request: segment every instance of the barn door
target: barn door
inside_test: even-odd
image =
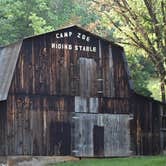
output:
[[[93,136],[94,150],[94,156],[104,156],[104,127],[99,127],[101,126],[94,125],[93,132]]]
[[[96,82],[97,81],[96,66],[97,66],[95,60],[91,58],[85,58],[82,57],[80,58],[79,59],[80,80],[79,87],[80,92],[80,96],[84,96],[87,97],[96,95],[97,91]]]
[[[77,113],[73,113],[72,120],[73,123],[71,135],[72,141],[71,140],[72,147],[72,153],[74,156],[89,157],[101,157],[122,156],[130,156],[132,153],[131,147],[132,143],[130,138],[131,136],[130,132],[129,119],[129,115],[117,114],[105,114]]]

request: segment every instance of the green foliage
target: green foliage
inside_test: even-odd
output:
[[[151,96],[155,99],[161,101],[160,85],[160,80],[157,78],[150,78],[148,82],[148,86],[147,84],[148,89],[152,92],[152,95]]]
[[[43,18],[36,15],[36,13],[31,13],[30,17],[29,15],[29,20],[32,22],[28,25],[31,26],[33,28],[34,32],[34,34],[39,34],[53,30],[52,26],[46,26],[46,22]]]
[[[85,159],[78,161],[74,162],[70,162],[55,164],[53,165],[60,166],[164,166],[166,162],[166,158],[164,157],[165,156],[161,157],[157,156],[159,157],[144,157],[126,158],[121,158],[103,159]]]
[[[129,56],[127,56],[129,67],[131,72],[131,76],[133,80],[134,84],[134,88],[137,93],[147,96],[151,96],[151,94],[152,94],[148,88],[148,86],[149,80],[154,72],[154,69],[152,65],[148,59],[141,55],[134,55],[136,56],[131,55]]]
[[[46,32],[51,31],[65,25],[69,24],[69,22],[73,23],[73,21],[76,17],[75,9],[76,11],[75,3],[77,2],[70,0],[62,0],[64,1],[58,0],[54,1],[54,0],[14,0],[6,1],[0,1],[0,25],[1,29],[0,34],[0,41],[1,45],[3,44],[7,44],[13,42],[26,36],[43,33]]]

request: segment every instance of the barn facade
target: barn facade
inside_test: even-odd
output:
[[[166,105],[150,98],[145,97],[135,93],[133,89],[123,48],[118,45],[93,34],[77,26],[72,26],[66,28],[40,35],[26,38],[14,44],[2,47],[0,47],[0,155],[68,155],[84,157],[101,157],[160,154],[166,150]]]

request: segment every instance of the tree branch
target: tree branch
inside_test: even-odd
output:
[[[152,55],[153,53],[153,59],[157,62],[162,60],[160,56],[158,56],[158,53],[151,41],[149,37],[147,32],[146,32],[144,27],[140,24],[137,23],[141,22],[138,20],[139,16],[134,12],[126,0],[122,0],[122,3],[119,3],[121,2],[117,0],[115,4],[119,6],[119,11],[116,10],[116,12],[120,14],[125,20],[126,22],[131,21],[129,22],[133,24],[132,25],[131,27],[129,23],[128,25],[130,30],[135,38],[135,42],[137,40],[139,41],[139,45],[137,41],[137,43],[139,47],[144,49],[149,55]],[[148,45],[148,47],[146,47],[146,43],[143,42],[137,34],[139,32],[142,38],[144,38]],[[125,13],[127,12],[123,12],[124,10],[128,12],[129,16]],[[158,42],[158,46],[160,47],[160,39]],[[128,18],[128,17],[132,18],[132,20]],[[128,36],[130,36],[129,34]],[[159,51],[159,48],[158,49]]]
[[[164,23],[163,27],[164,25],[164,43],[163,46],[165,47],[164,51],[165,50],[164,52],[166,52],[166,28],[165,29],[166,25],[166,2],[165,4],[163,0],[161,2],[161,8],[163,20],[163,25]]]

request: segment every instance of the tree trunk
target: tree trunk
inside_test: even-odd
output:
[[[166,103],[165,89],[165,84],[163,80],[161,82],[160,89],[161,87],[161,92],[162,102]]]

